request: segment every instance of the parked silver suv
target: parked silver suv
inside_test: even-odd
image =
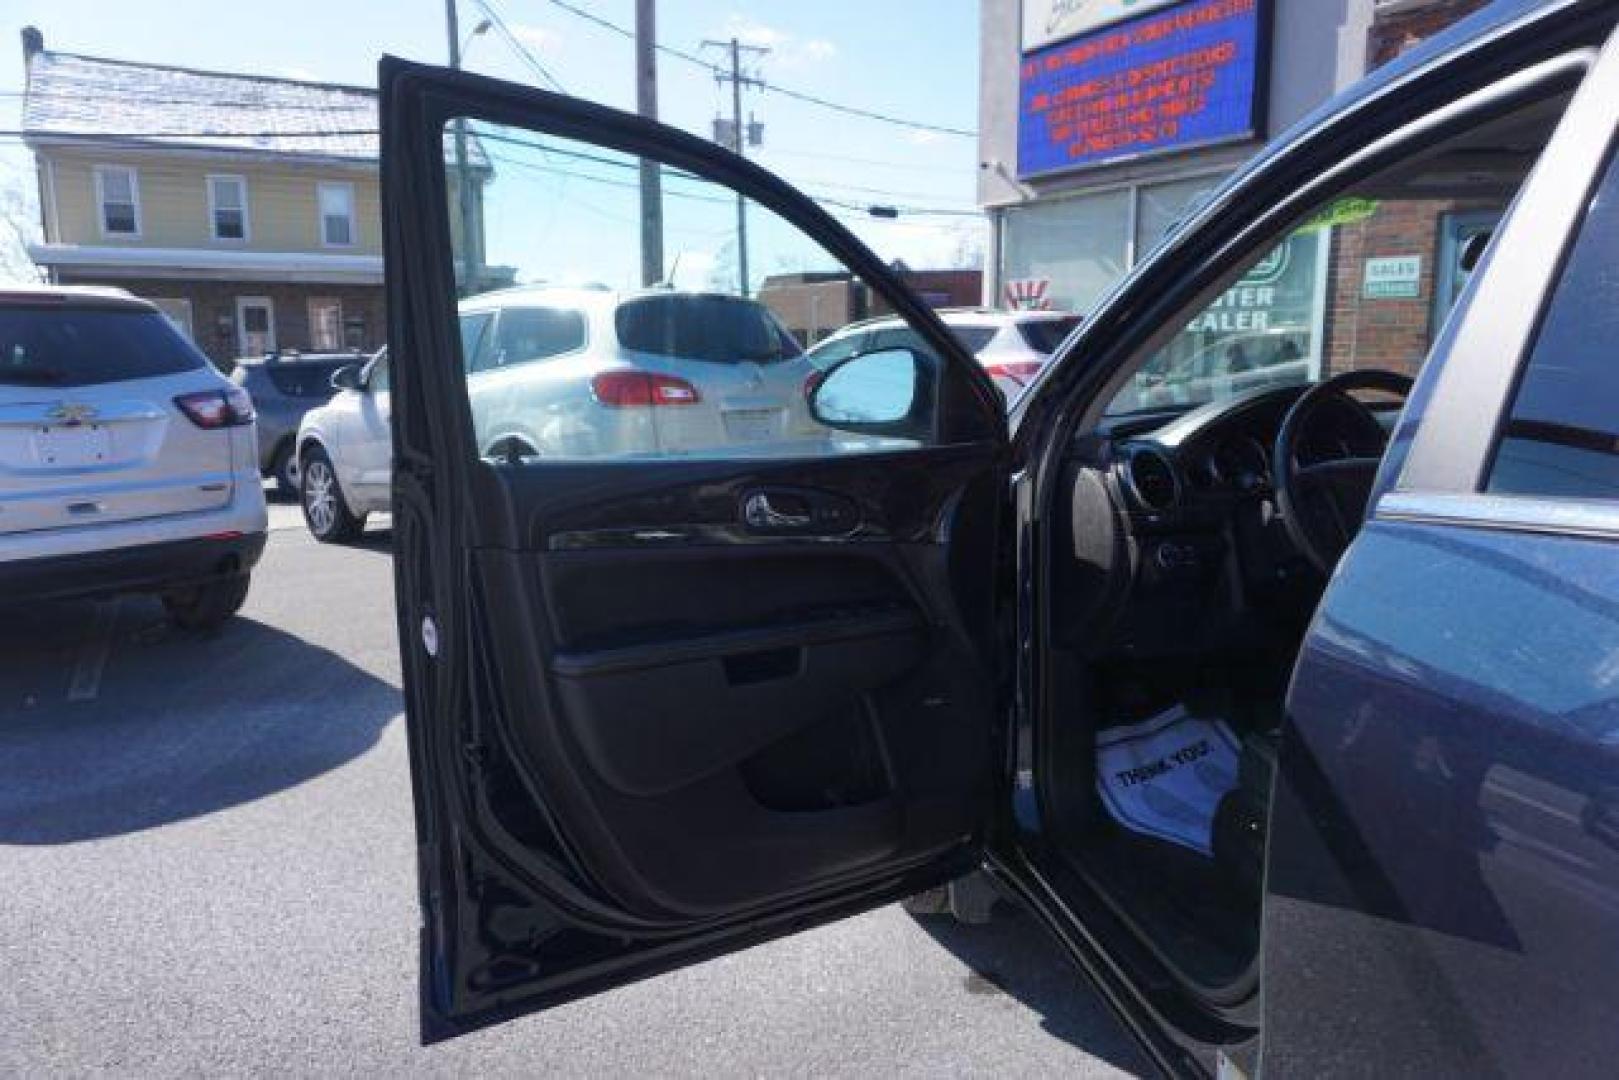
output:
[[[0,599],[8,602],[58,596],[139,591],[158,593],[172,621],[196,630],[216,626],[238,610],[248,591],[249,573],[264,547],[268,517],[257,462],[253,406],[248,394],[225,379],[152,305],[121,290],[80,287],[25,287],[0,290]]]
[[[832,433],[811,417],[805,393],[820,373],[766,306],[756,301],[727,295],[654,289],[621,293],[606,289],[523,286],[468,298],[459,304],[459,325],[478,452],[489,457],[592,459],[646,456],[788,456],[824,452]],[[303,509],[312,534],[324,541],[343,541],[357,534],[369,513],[387,509],[391,493],[388,370],[385,354],[368,364],[340,369],[332,378],[338,392],[329,403],[304,415],[298,437]]]

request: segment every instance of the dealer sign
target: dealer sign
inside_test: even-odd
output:
[[[1021,61],[1018,143],[1018,175],[1027,177],[1083,166],[1127,160],[1152,153],[1262,137],[1268,4],[1265,0],[1196,0],[1169,7],[1154,4],[1151,12],[1030,53]]]
[[[1178,0],[1022,0],[1022,50],[1026,52],[1117,22],[1167,6]]]

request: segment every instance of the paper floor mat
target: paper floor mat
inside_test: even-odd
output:
[[[1212,828],[1215,811],[1222,797],[1238,785],[1239,743],[1224,722],[1191,716],[1179,706],[1135,725],[1107,729],[1097,733],[1097,792],[1111,815],[1125,828],[1196,850],[1206,856],[1212,856]]]

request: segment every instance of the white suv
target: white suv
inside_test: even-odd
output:
[[[246,596],[250,571],[266,544],[267,512],[258,470],[253,407],[248,394],[229,383],[156,307],[121,290],[80,287],[25,287],[0,290],[0,600],[17,601],[60,596],[139,591],[159,593],[171,620],[188,628],[212,628],[236,612]]]
[[[622,293],[605,289],[524,286],[471,297],[459,304],[459,319],[478,453],[496,457],[602,458],[644,456],[812,455],[825,452],[831,433],[809,415],[807,392],[819,372],[769,310],[756,301],[724,295],[656,289]],[[355,536],[369,513],[389,507],[391,450],[386,357],[380,355],[364,367],[341,369],[332,379],[339,392],[328,404],[305,415],[298,437],[304,517],[317,539],[337,541]]]

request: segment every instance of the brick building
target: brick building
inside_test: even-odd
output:
[[[1485,0],[1143,0],[1072,5],[1055,0],[982,0],[979,197],[992,223],[984,299],[994,304],[1013,283],[1043,288],[1055,306],[1083,314],[1206,194],[1279,132],[1373,69],[1483,6]],[[1371,366],[1409,370],[1418,363],[1466,277],[1459,258],[1469,236],[1493,228],[1505,206],[1503,200],[1425,201],[1408,194],[1391,199],[1371,198],[1287,239],[1167,347],[1188,370],[1239,372],[1275,359],[1298,360],[1314,374]],[[1163,49],[1212,50],[1227,58],[1205,88],[1183,93],[1174,80],[1153,84],[1152,70]],[[1187,111],[1219,99],[1194,138],[1176,136]]]
[[[814,344],[851,322],[892,313],[889,304],[847,272],[812,272],[773,275],[766,279],[758,296],[805,347]],[[933,308],[967,307],[976,305],[983,289],[983,271],[971,269],[913,270],[901,263],[893,267],[902,280]]]

